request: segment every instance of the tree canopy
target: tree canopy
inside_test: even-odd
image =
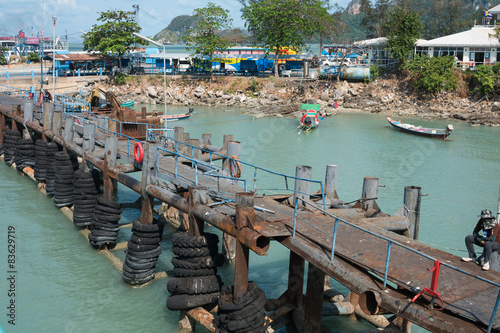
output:
[[[323,25],[319,23],[331,19],[327,12],[328,5],[326,1],[320,0],[299,1],[295,0],[249,0],[248,5],[245,0],[240,0],[243,6],[242,13],[242,17],[245,21],[245,26],[253,36],[257,42],[268,48],[268,52],[275,52],[276,58],[274,62],[275,67],[275,76],[278,76],[278,60],[280,55],[285,47],[300,48],[306,44],[307,40],[321,29]]]
[[[224,29],[231,29],[232,20],[229,16],[229,11],[213,3],[209,2],[207,6],[203,8],[194,9],[194,15],[196,19],[196,24],[195,28],[189,31],[189,35],[186,36],[187,50],[193,52],[193,55],[198,54],[208,56],[211,62],[217,51],[222,51],[233,45],[228,38],[220,35],[220,31]],[[208,69],[212,72],[212,66]]]
[[[115,10],[108,10],[110,11],[101,12],[98,21],[104,23],[93,25],[91,30],[84,35],[84,51],[98,51],[103,54],[110,53],[118,56],[121,63],[121,58],[127,51],[131,49],[134,44],[148,45],[148,43],[142,39],[133,35],[134,31],[136,34],[142,30],[133,19],[133,12],[129,11]]]
[[[387,33],[387,39],[388,37],[387,46],[392,58],[397,59],[401,65],[404,65],[411,56],[414,49],[415,43],[422,33],[423,27],[416,13],[410,12],[405,12],[402,10],[394,10],[390,15],[384,25],[384,28]]]

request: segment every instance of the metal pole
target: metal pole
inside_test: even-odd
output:
[[[163,44],[163,49],[164,75],[164,115],[165,119],[164,120],[164,125],[166,131],[167,129],[167,107],[166,94],[167,96],[166,89],[166,61],[165,44]],[[164,135],[165,137],[167,136],[167,132],[165,131]]]
[[[52,99],[53,97],[53,103],[55,103],[55,52],[56,48],[55,45],[56,41],[55,36],[55,28],[56,20],[57,20],[56,16],[52,16],[53,24],[53,68],[52,72],[53,80],[53,94]]]

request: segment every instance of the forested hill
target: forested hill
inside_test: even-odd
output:
[[[352,0],[345,9],[335,4],[330,11],[336,20],[345,23],[345,31],[335,40],[323,42],[343,43],[384,36],[384,22],[389,16],[392,11],[412,11],[418,14],[424,26],[424,30],[421,38],[430,39],[459,32],[470,29],[476,21],[479,25],[483,17],[483,10],[487,10],[499,4],[500,0],[489,1],[483,0],[379,0],[372,1],[368,0]],[[195,27],[196,22],[193,16],[182,15],[173,19],[169,25],[154,36],[154,39],[166,43],[182,43],[182,37],[189,30]],[[223,34],[236,37],[234,42],[240,44],[245,42],[248,38],[246,32],[236,29],[229,31],[224,31]],[[312,43],[319,42],[319,35],[309,41]]]

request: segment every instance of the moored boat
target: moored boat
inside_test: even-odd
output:
[[[301,110],[305,110],[300,120],[299,127],[298,125],[299,130],[299,134],[302,132],[308,132],[317,127],[318,127],[320,122],[323,118],[320,113],[320,104],[302,104]]]
[[[419,126],[415,126],[411,124],[403,123],[400,121],[393,120],[389,115],[387,117],[388,122],[395,128],[401,131],[412,134],[423,136],[440,139],[446,139],[451,133],[453,129],[453,125],[449,125],[444,129],[436,129],[423,127]]]
[[[126,101],[122,103],[121,102],[121,106],[128,107],[132,107],[134,104],[134,100],[129,100],[127,101]]]

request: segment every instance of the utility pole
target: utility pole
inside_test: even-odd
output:
[[[43,86],[43,65],[44,49],[43,38],[44,30],[45,12],[46,4],[46,0],[44,0],[44,7],[42,24],[42,28],[40,41],[41,55],[41,71],[40,88],[40,92],[42,103],[41,108],[42,106],[42,113],[43,111],[43,98],[42,94]]]
[[[53,91],[52,100],[55,105],[55,61],[56,47],[55,28],[57,17],[53,15],[52,17],[53,23],[53,68],[52,72],[53,80]]]

